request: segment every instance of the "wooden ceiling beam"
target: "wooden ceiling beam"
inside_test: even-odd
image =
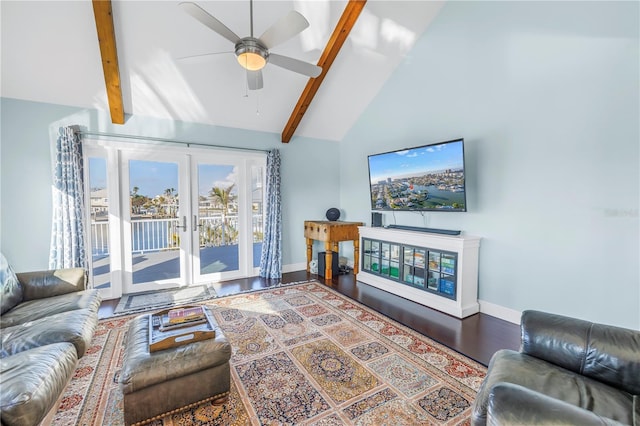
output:
[[[112,5],[111,0],[92,0],[95,20],[100,50],[107,94],[112,123],[117,124],[124,124],[124,110],[119,71],[115,34],[112,12]]]
[[[297,103],[282,133],[282,143],[288,143],[291,139],[324,79],[360,14],[365,5],[366,0],[349,0],[338,23],[325,48],[317,64],[322,68],[321,74],[315,78],[310,78]]]

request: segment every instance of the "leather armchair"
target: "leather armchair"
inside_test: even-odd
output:
[[[472,425],[510,425],[573,424],[577,425],[604,424],[640,425],[640,331],[611,326],[538,311],[525,311],[522,316],[521,327],[521,351],[502,350],[495,353],[490,362],[487,375],[481,386],[473,406]]]

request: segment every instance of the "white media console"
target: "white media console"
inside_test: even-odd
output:
[[[466,235],[447,235],[425,232],[376,227],[363,227],[359,228],[361,268],[356,277],[357,281],[367,284],[446,313],[459,318],[463,318],[479,312],[478,295],[478,267],[480,238]]]

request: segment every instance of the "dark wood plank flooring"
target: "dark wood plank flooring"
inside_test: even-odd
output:
[[[268,288],[281,282],[286,283],[316,279],[344,295],[349,297],[460,353],[481,363],[487,365],[492,355],[498,350],[504,348],[518,350],[520,341],[520,331],[518,325],[481,313],[472,315],[462,320],[356,281],[353,274],[335,276],[330,282],[305,271],[299,271],[283,274],[282,280],[271,280],[255,277],[217,283],[213,286],[220,297],[246,291]],[[101,318],[110,317],[118,302],[118,298],[102,302],[99,314]]]

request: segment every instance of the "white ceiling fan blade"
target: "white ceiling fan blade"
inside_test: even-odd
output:
[[[281,18],[269,28],[260,36],[259,40],[269,49],[288,40],[304,30],[310,25],[306,18],[296,11],[292,10],[286,15]]]
[[[233,51],[227,51],[225,52],[218,52],[203,54],[186,56],[182,57],[175,58],[180,62],[186,64],[198,64],[210,62],[219,55],[226,54],[233,54]]]
[[[249,90],[258,90],[263,88],[263,79],[261,70],[253,71],[251,71],[247,70],[247,78],[248,86]]]
[[[238,36],[226,26],[195,3],[187,2],[182,2],[178,4],[184,11],[209,28],[230,41],[235,44],[240,41],[240,37]]]
[[[322,72],[322,68],[316,65],[306,62],[289,57],[276,54],[270,52],[268,59],[269,63],[271,63],[280,67],[314,78],[319,76]]]

